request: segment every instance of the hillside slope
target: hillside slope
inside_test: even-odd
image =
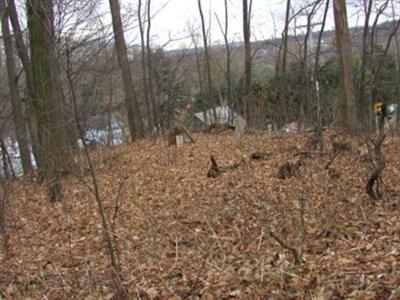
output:
[[[143,141],[93,152],[101,194],[109,220],[115,224],[115,237],[124,286],[132,299],[271,299],[393,299],[400,297],[400,208],[399,161],[400,139],[388,136],[383,151],[388,163],[384,173],[384,198],[379,201],[371,200],[363,190],[372,166],[367,162],[360,162],[355,150],[360,142],[343,137],[350,142],[353,150],[339,154],[329,168],[324,169],[331,156],[327,137],[327,154],[314,153],[305,158],[297,176],[283,180],[277,178],[278,169],[283,163],[298,158],[298,152],[306,147],[307,138],[303,136],[260,133],[247,135],[240,151],[234,144],[231,132],[215,135],[196,135],[197,144],[167,147],[165,140]],[[78,178],[71,176],[63,179],[64,200],[60,203],[49,204],[44,187],[27,179],[14,182],[6,187],[7,204],[6,213],[7,232],[10,258],[6,260],[3,254],[0,258],[0,293],[4,299],[109,299],[113,296],[111,275],[97,207],[93,196],[84,183],[90,186],[90,177]],[[216,178],[207,178],[211,154],[221,166],[240,165]],[[303,262],[296,265],[291,251],[271,236],[274,235],[298,252]],[[252,160],[250,155],[255,152],[263,152],[265,159]],[[118,198],[121,181],[127,176]]]

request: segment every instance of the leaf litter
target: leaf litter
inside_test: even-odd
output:
[[[259,132],[246,135],[240,148],[236,147],[231,134],[225,132],[216,135],[196,134],[196,144],[168,147],[163,139],[141,141],[93,152],[101,195],[109,221],[114,223],[114,238],[124,286],[132,299],[396,299],[400,296],[400,209],[399,160],[400,140],[396,137],[389,137],[382,148],[388,164],[383,174],[384,198],[378,202],[370,199],[364,190],[371,166],[358,160],[356,150],[341,153],[324,169],[329,159],[329,132],[325,138],[328,150],[305,158],[296,175],[283,180],[277,177],[278,169],[306,147],[308,136]],[[112,279],[100,221],[93,196],[84,183],[89,183],[90,179],[69,176],[63,179],[63,201],[49,205],[44,186],[27,179],[17,180],[6,187],[8,192],[6,218],[9,258],[0,255],[0,296],[5,299],[113,299],[114,295]],[[221,166],[241,165],[214,178],[206,177],[210,166],[210,156],[214,156]],[[296,264],[289,247],[295,249],[301,258],[301,263]],[[356,149],[361,142],[355,138],[343,137]],[[117,211],[115,205],[122,180],[127,180],[121,188]],[[268,153],[261,159],[253,159],[255,153]]]

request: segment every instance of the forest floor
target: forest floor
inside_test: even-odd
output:
[[[112,225],[123,287],[132,299],[400,299],[400,138],[388,136],[383,144],[383,152],[387,162],[383,175],[384,197],[374,201],[365,193],[365,185],[372,168],[371,163],[361,161],[357,150],[363,141],[343,136],[342,140],[351,143],[351,149],[340,153],[327,169],[325,167],[332,157],[329,133],[325,134],[325,153],[312,152],[306,155],[296,176],[286,179],[277,178],[278,168],[285,163],[301,157],[298,151],[305,150],[308,138],[304,135],[265,133],[254,133],[245,135],[241,149],[235,146],[232,131],[218,134],[195,134],[196,143],[168,147],[163,139],[141,141],[92,152],[101,196],[108,219]],[[90,176],[79,178],[70,175],[63,179],[63,201],[49,204],[46,188],[31,178],[19,179],[6,186],[4,195],[9,258],[0,250],[0,299],[112,299],[114,295],[112,276],[101,223],[94,196],[87,186],[91,187]],[[236,165],[216,178],[207,177],[212,154],[221,167]],[[257,160],[251,159],[254,152],[260,152],[265,156]],[[296,264],[293,253],[297,251],[300,261]]]

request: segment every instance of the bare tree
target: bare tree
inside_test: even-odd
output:
[[[377,27],[379,22],[380,17],[384,14],[384,12],[388,6],[389,4],[389,0],[385,0],[379,7],[377,13],[376,13],[374,21],[370,31],[371,31],[370,36],[371,34],[370,41],[370,45],[371,57],[373,56],[374,52],[374,47],[376,40],[377,31]]]
[[[109,0],[110,7],[111,11],[115,42],[115,46],[117,54],[118,62],[122,72],[124,92],[125,92],[125,102],[128,115],[128,120],[131,137],[132,140],[142,137],[144,133],[143,121],[140,113],[130,67],[130,64],[128,58],[121,17],[119,1],[117,0]]]
[[[2,160],[3,172],[4,176],[6,180],[13,178],[15,178],[15,174],[12,163],[10,157],[9,153],[8,153],[6,144],[4,141],[2,136],[0,136],[0,144]]]
[[[250,126],[255,124],[251,123],[250,113],[250,109],[251,105],[250,104],[252,96],[251,93],[251,71],[252,73],[251,64],[251,55],[250,32],[250,28],[251,12],[252,0],[248,1],[249,0],[242,0],[242,7],[243,13],[242,11],[243,23],[243,30],[245,53],[245,65],[244,100],[244,115],[246,120],[248,120]]]
[[[53,21],[53,0],[47,0],[39,1],[37,0],[30,0],[26,2],[27,6],[28,25],[33,77],[35,89],[35,106],[38,125],[39,145],[39,157],[44,174],[49,186],[50,200],[55,201],[59,199],[61,195],[61,184],[59,176],[61,171],[70,169],[73,162],[69,149],[69,145],[65,135],[59,133],[64,129],[63,121],[64,117],[60,100],[60,90],[56,55],[55,50],[55,39]]]
[[[227,95],[228,103],[232,108],[234,104],[233,97],[232,85],[231,62],[231,47],[230,47],[228,38],[229,22],[228,4],[227,0],[224,0],[224,25],[222,25],[222,23],[219,18],[217,14],[215,14],[219,27],[224,38],[225,49],[226,53],[226,69],[225,73],[227,88]]]
[[[9,25],[9,19],[4,0],[0,0],[1,25],[5,50],[7,68],[9,91],[10,89],[10,95],[12,106],[13,117],[18,144],[21,157],[21,162],[24,173],[27,173],[33,170],[30,154],[28,134],[23,114],[22,104],[18,89],[17,79],[18,77],[13,52],[13,48]]]
[[[313,24],[313,19],[315,15],[318,10],[321,0],[318,0],[313,3],[311,3],[311,7],[309,11],[306,8],[305,13],[307,22],[305,26],[306,28],[306,32],[304,36],[303,49],[303,55],[300,61],[300,81],[301,85],[305,87],[307,99],[306,110],[306,119],[310,118],[312,114],[312,109],[313,105],[312,100],[312,89],[310,86],[311,81],[310,70],[311,62],[310,58],[312,53],[313,38],[312,33]]]
[[[279,46],[278,52],[278,56],[276,60],[275,69],[275,76],[282,76],[282,82],[278,85],[277,94],[278,110],[282,111],[281,112],[281,118],[284,117],[284,124],[287,120],[288,114],[283,112],[287,112],[290,106],[288,94],[287,77],[287,59],[288,53],[289,25],[291,20],[290,16],[291,8],[291,0],[287,0],[286,5],[285,25],[282,33],[282,37],[281,42]]]
[[[286,79],[287,64],[288,44],[288,36],[290,19],[291,1],[292,0],[287,0],[286,4],[286,8],[285,23],[284,30],[282,36],[283,36],[281,45],[279,49],[279,53],[277,63],[276,71],[278,74],[280,70],[282,73],[282,77]],[[280,67],[280,56],[282,51],[283,51],[282,56],[282,64]]]
[[[17,11],[14,0],[7,0],[7,8],[9,15],[10,21],[12,25],[16,47],[18,55],[22,63],[24,70],[26,78],[26,82],[28,94],[27,105],[28,109],[27,114],[30,133],[32,145],[33,153],[35,156],[36,163],[40,168],[40,161],[38,151],[39,153],[38,145],[37,128],[35,116],[35,107],[34,109],[35,94],[32,67],[27,48],[23,39],[23,33],[20,24]]]
[[[153,123],[156,131],[158,131],[159,127],[159,119],[158,108],[156,102],[155,95],[154,97],[153,76],[152,51],[150,43],[151,35],[150,37],[151,29],[151,0],[147,0],[147,19],[146,42],[146,47],[148,74],[148,79],[149,97],[151,102],[152,112]]]
[[[351,46],[348,25],[346,4],[344,0],[334,0],[333,2],[336,33],[336,39],[337,47],[341,68],[342,81],[346,112],[346,123],[351,132],[356,132],[359,128],[357,108],[355,99],[353,83],[353,76],[351,62]]]
[[[400,81],[400,36],[399,38],[400,33],[398,30],[395,35],[395,46],[396,50],[397,66],[398,78]],[[395,1],[392,0],[392,8],[393,20],[396,20],[399,16],[395,14],[396,10],[396,6]],[[397,85],[397,102],[398,108],[400,107],[400,85]],[[397,121],[396,128],[399,129],[400,121],[400,110],[399,108],[397,112]]]
[[[357,102],[359,115],[359,120],[363,123],[369,126],[371,122],[364,122],[369,119],[365,119],[370,113],[368,109],[371,105],[368,100],[371,98],[366,96],[366,86],[367,74],[371,61],[369,45],[369,25],[373,2],[372,0],[367,0],[364,4],[365,18],[363,31],[362,50],[362,56],[360,80],[359,85]]]
[[[212,83],[211,70],[210,63],[209,48],[207,39],[207,35],[206,31],[205,24],[204,16],[201,3],[201,0],[198,0],[198,8],[200,16],[201,21],[202,35],[203,39],[204,55],[204,60],[205,70],[207,85],[207,95],[206,93],[207,100],[206,102],[210,107],[212,94],[213,87]]]
[[[188,26],[189,33],[191,37],[192,42],[194,49],[196,68],[198,87],[200,91],[201,96],[200,100],[202,105],[201,105],[204,110],[203,113],[205,124],[207,124],[207,112],[206,114],[207,107],[204,102],[203,96],[204,88],[204,82],[203,78],[204,76],[201,61],[200,53],[198,43],[198,37],[195,32],[195,31],[192,27]]]
[[[317,131],[320,147],[321,152],[323,147],[322,136],[322,113],[320,89],[320,65],[321,47],[323,34],[325,29],[328,12],[329,10],[330,0],[326,0],[326,2],[320,31],[318,37],[317,45],[316,50],[315,56],[314,73],[315,90],[317,109]]]
[[[397,33],[400,29],[400,19],[394,23],[391,31],[390,32],[383,51],[383,55],[378,56],[378,58],[376,62],[374,71],[373,80],[372,99],[377,99],[378,95],[378,88],[381,77],[382,66],[384,62],[384,59],[388,56],[391,44]]]
[[[153,128],[155,120],[152,117],[152,113],[153,109],[151,105],[151,102],[149,94],[149,89],[148,82],[149,84],[148,75],[148,64],[146,64],[146,45],[145,40],[144,23],[142,19],[142,1],[138,0],[138,8],[137,12],[139,28],[141,44],[141,57],[142,73],[143,89],[146,108],[147,117],[148,121],[148,129],[150,134]]]
[[[99,185],[91,156],[90,157],[89,147],[86,142],[84,131],[79,120],[78,105],[77,97],[74,82],[72,77],[70,56],[68,44],[67,46],[66,61],[65,66],[64,66],[72,99],[74,112],[74,118],[78,131],[78,133],[82,141],[83,146],[83,150],[87,164],[89,168],[89,173],[91,178],[92,184],[91,190],[94,195],[100,217],[103,234],[105,241],[110,263],[111,274],[114,279],[116,288],[118,293],[123,300],[127,296],[122,284],[120,266],[117,261],[116,248],[112,238],[111,239],[112,234],[110,230],[112,226],[107,218],[102,199],[100,195]]]

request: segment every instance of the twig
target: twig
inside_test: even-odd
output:
[[[117,261],[115,248],[113,246],[113,241],[109,229],[110,224],[108,222],[104,207],[103,200],[100,194],[98,181],[94,166],[90,153],[89,148],[85,140],[85,134],[78,116],[79,116],[77,102],[78,104],[77,97],[75,87],[71,73],[70,52],[67,46],[67,58],[66,73],[72,98],[74,118],[75,120],[76,126],[80,139],[82,140],[83,146],[84,157],[86,158],[86,162],[88,166],[94,193],[94,197],[97,205],[97,209],[99,214],[102,227],[103,234],[105,238],[107,253],[108,251],[110,267],[116,284],[122,283],[120,272],[120,266]],[[117,289],[123,289],[122,286]]]
[[[1,288],[0,289],[0,296],[4,298],[5,300],[9,300],[13,299],[7,292],[7,291]]]
[[[48,261],[46,264],[46,266],[49,265],[51,265],[64,286],[67,287],[67,286],[70,287],[67,283],[63,276],[62,275],[59,271],[58,269],[52,261]]]
[[[261,230],[260,236],[258,240],[259,240],[258,242],[257,253],[259,253],[261,248],[262,241],[264,233],[264,231],[262,227]]]
[[[172,289],[167,283],[161,276],[157,275],[158,279],[162,282],[165,288],[175,297],[179,297]]]
[[[300,151],[299,151],[293,154],[293,156],[308,155],[322,155],[327,153],[328,152],[317,150],[302,150]]]
[[[117,299],[129,299],[129,294],[125,287],[124,286],[123,281],[120,274],[119,270],[113,269],[115,268],[111,267],[114,274],[113,278],[118,295]]]
[[[333,222],[334,221],[329,221],[325,227],[320,233],[315,236],[316,239],[318,239],[326,235],[329,231]]]
[[[326,164],[324,168],[326,170],[329,168],[334,161],[337,156],[337,153],[334,153],[331,158]]]
[[[304,215],[305,207],[305,200],[302,196],[299,200],[300,206],[300,213],[299,211],[300,222],[302,234],[302,241],[303,243],[307,235],[307,231],[305,221]]]
[[[182,131],[186,134],[189,139],[190,139],[191,143],[196,143],[196,142],[195,140],[187,129],[187,128],[183,126],[182,129]]]
[[[120,204],[120,200],[122,192],[123,186],[129,177],[130,176],[125,176],[120,183],[119,186],[115,202],[113,213],[113,215],[111,227],[111,231],[114,235],[115,226],[115,223]]]
[[[301,257],[298,251],[298,250],[291,246],[285,241],[279,237],[274,233],[271,231],[269,231],[269,234],[284,248],[290,251],[294,258],[294,261],[295,265],[299,265],[303,263],[304,263],[304,261]]]
[[[184,299],[185,299],[191,296],[192,294],[196,289],[201,275],[203,271],[207,260],[210,254],[210,252],[208,252],[205,256],[203,260],[202,264],[199,269],[198,272],[197,276],[194,283],[191,288],[186,294],[183,298]]]

